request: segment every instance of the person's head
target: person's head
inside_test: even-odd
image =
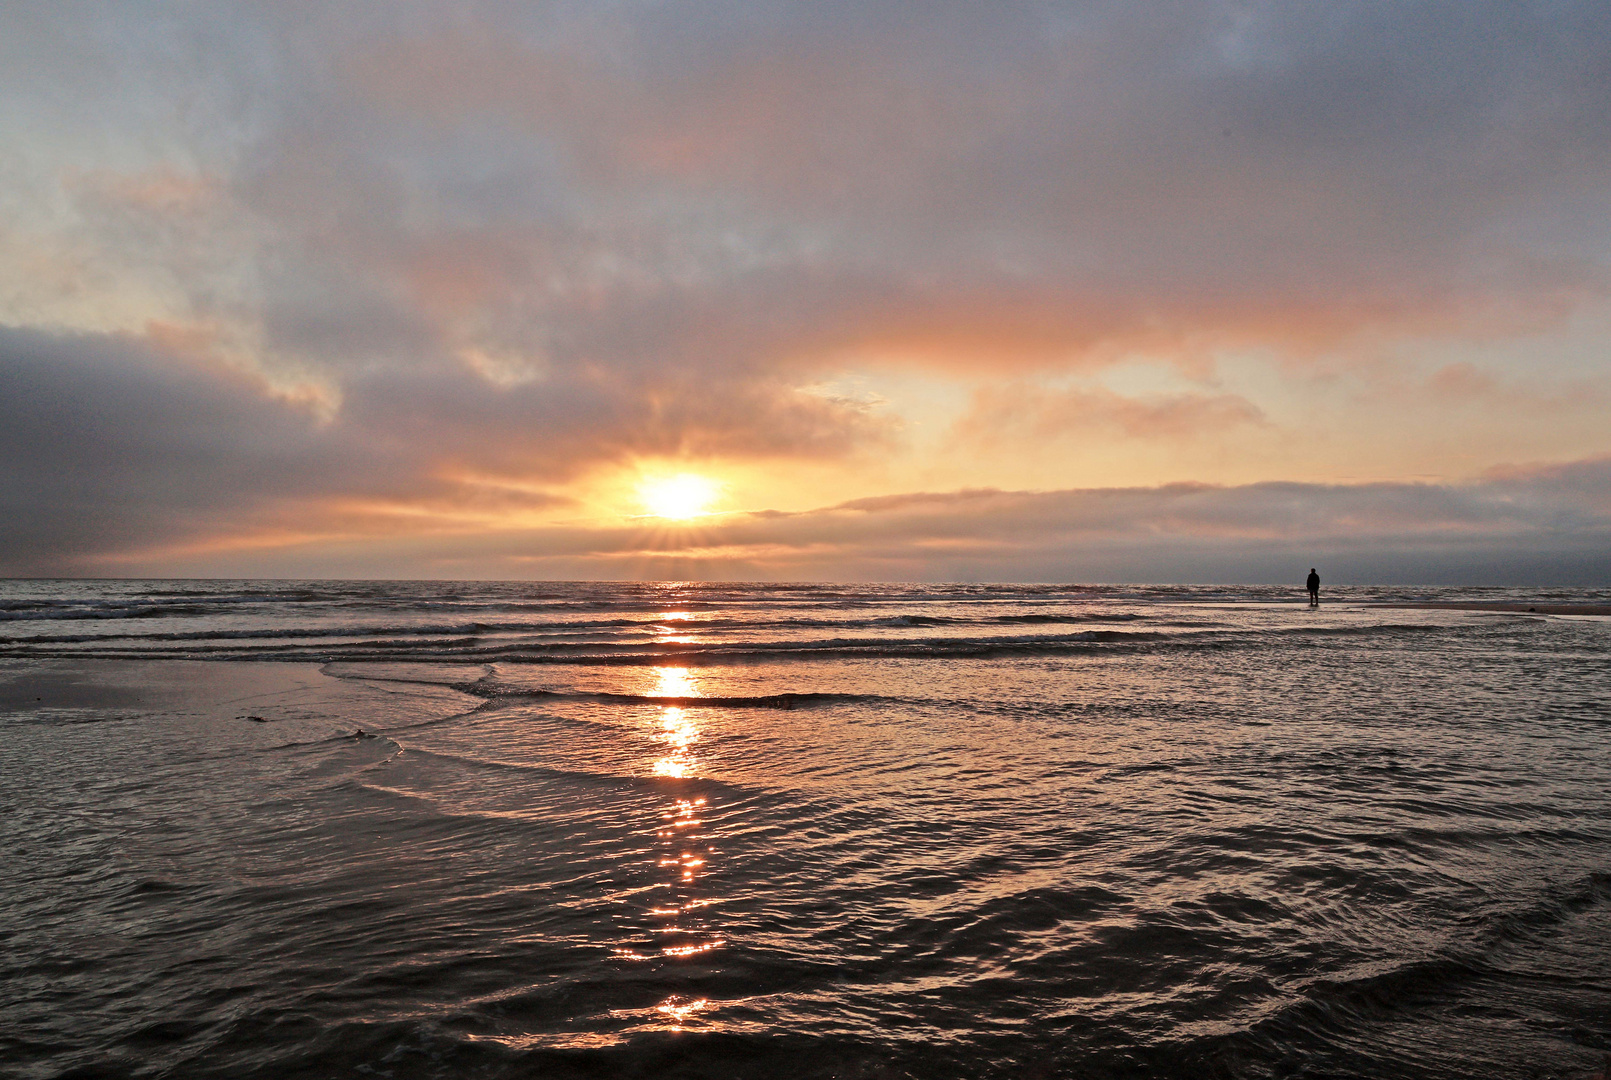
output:
[[[1310,574],[1311,573],[1315,573],[1317,572],[1316,568],[1311,568]]]

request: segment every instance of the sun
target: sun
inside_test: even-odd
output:
[[[683,472],[674,476],[648,478],[639,485],[638,494],[649,515],[676,520],[686,520],[706,514],[719,493],[718,485],[704,476]]]

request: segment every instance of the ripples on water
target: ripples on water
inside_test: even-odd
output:
[[[1589,1077],[1611,1047],[1611,625],[1605,620],[1370,608],[1407,592],[1333,589],[1317,613],[1292,589],[330,583],[0,583],[5,904],[0,911],[0,1069],[22,1077],[634,1076],[879,1077]],[[1436,599],[1516,599],[1494,590],[1439,590]],[[1548,600],[1606,600],[1576,590]]]

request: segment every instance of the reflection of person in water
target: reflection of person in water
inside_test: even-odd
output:
[[[1316,569],[1312,567],[1306,581],[1306,585],[1309,595],[1309,600],[1310,606],[1318,606],[1319,602],[1319,597],[1320,579]]]

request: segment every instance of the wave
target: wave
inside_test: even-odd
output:
[[[1050,614],[1032,614],[997,616],[993,621],[1000,623],[1049,624],[1095,622],[1099,623],[1114,622],[1131,622],[1151,617],[1140,613],[1085,613],[1072,615]]]
[[[1142,614],[1052,614],[1010,615],[976,618],[912,615],[899,615],[871,619],[787,618],[754,619],[720,618],[683,621],[667,620],[662,616],[554,621],[455,622],[276,626],[235,629],[128,631],[0,636],[0,645],[21,643],[58,644],[122,641],[177,642],[216,640],[278,640],[505,634],[525,633],[559,637],[614,630],[649,633],[710,634],[739,630],[751,633],[770,630],[872,630],[886,628],[1013,625],[1063,625],[1128,623],[1149,617]],[[67,619],[121,619],[145,616],[125,613],[98,615],[71,614]],[[37,614],[16,618],[48,618]]]
[[[849,657],[961,657],[1078,652],[1096,648],[1159,643],[1172,636],[1163,633],[1090,630],[1074,634],[989,637],[836,638],[795,641],[791,640],[615,642],[602,641],[544,642],[485,642],[476,637],[426,637],[410,640],[386,638],[335,644],[313,648],[299,644],[220,643],[181,649],[125,647],[74,650],[70,655],[81,658],[257,659],[323,663],[363,659],[397,661],[429,659],[457,661],[589,664],[715,663],[725,660]],[[49,651],[30,648],[25,639],[0,643],[0,657],[37,656]]]
[[[863,703],[892,700],[879,695],[818,692],[792,692],[747,696],[664,696],[609,692],[589,692],[493,687],[487,687],[479,683],[457,684],[454,688],[496,704],[526,701],[560,700],[608,704],[690,708],[756,708],[788,710],[835,703]]]
[[[650,630],[657,624],[646,620],[611,620],[539,625],[528,623],[452,623],[317,627],[305,626],[271,628],[170,631],[150,633],[121,632],[0,637],[0,645],[23,642],[61,644],[121,641],[176,642],[216,640],[277,640],[449,635],[466,636],[515,633],[545,633],[555,636],[607,629],[635,627]]]
[[[1091,629],[1059,634],[982,635],[964,633],[915,637],[854,635],[812,638],[734,638],[634,640],[593,633],[531,632],[455,627],[384,628],[387,634],[353,640],[354,628],[328,635],[261,630],[155,635],[64,635],[0,638],[0,657],[69,656],[79,658],[244,659],[323,663],[357,661],[625,665],[708,664],[762,660],[874,658],[980,658],[1039,655],[1065,655],[1145,649],[1232,649],[1256,647],[1273,639],[1341,638],[1446,633],[1448,628],[1437,624],[1375,623],[1363,626],[1298,626],[1229,628],[1215,624],[1176,626],[1161,624],[1138,630]],[[835,624],[831,629],[866,629]]]
[[[1133,622],[1149,617],[1139,613],[1032,613],[1026,614],[973,617],[920,615],[896,615],[872,620],[864,625],[896,627],[973,626],[1026,624],[1031,625],[1067,625],[1089,623]]]
[[[191,604],[109,603],[90,605],[77,604],[55,606],[19,605],[0,611],[0,621],[95,620],[144,618],[158,618],[188,615],[204,615],[212,613],[203,605]]]
[[[749,803],[768,794],[762,789],[707,776],[668,777],[603,769],[568,768],[525,761],[508,761],[459,752],[410,746],[407,751],[409,759],[442,762],[472,769],[534,776],[596,788],[601,787],[661,793],[669,786],[681,792],[721,796],[730,803]],[[507,819],[504,814],[488,815],[464,810],[464,815],[499,820]],[[370,778],[368,782],[379,788],[396,791]]]
[[[1521,998],[1538,994],[1537,980],[1512,972],[1493,955],[1507,946],[1554,933],[1563,923],[1592,906],[1611,902],[1611,874],[1597,871],[1563,889],[1552,889],[1530,906],[1482,916],[1473,923],[1474,931],[1466,940],[1449,942],[1424,956],[1381,970],[1370,970],[1355,976],[1316,978],[1295,1001],[1239,1033],[1215,1041],[1220,1047],[1258,1056],[1305,1047],[1320,1051],[1348,1046],[1369,1023],[1400,1023],[1407,1010],[1458,1009],[1472,984],[1483,984],[1484,1008],[1492,1009],[1506,991]]]

